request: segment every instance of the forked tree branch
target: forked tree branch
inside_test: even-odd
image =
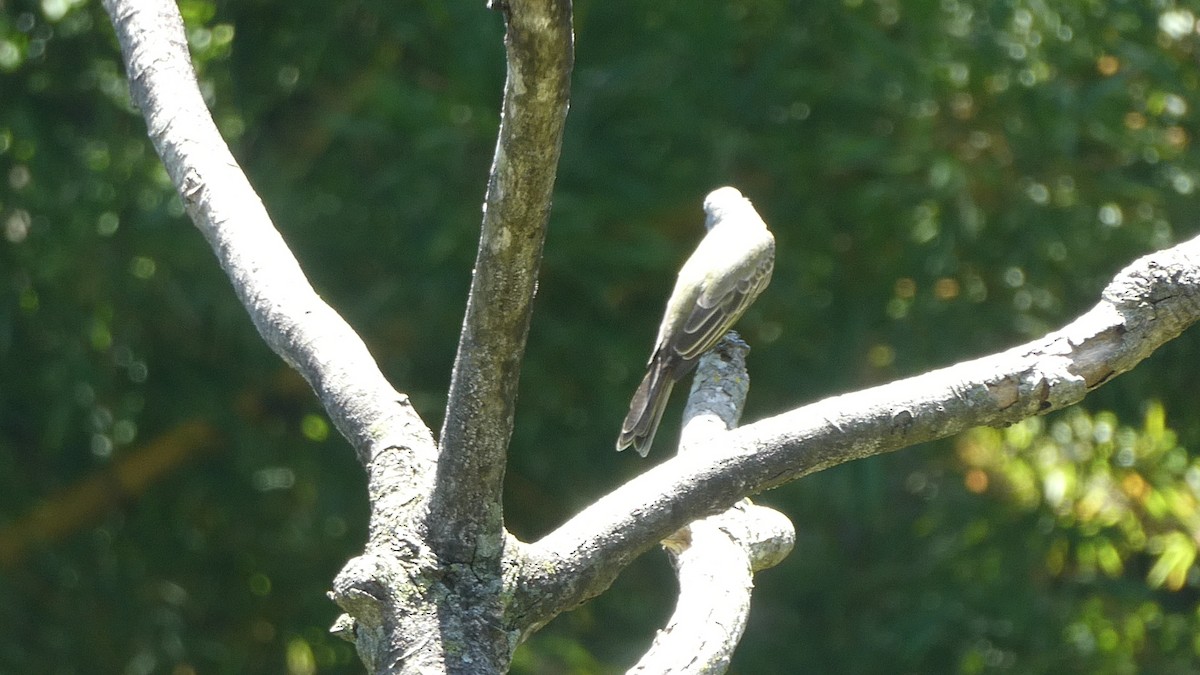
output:
[[[203,100],[196,81],[178,8],[171,0],[103,0],[121,46],[133,100],[147,121],[148,133],[192,220],[211,246],[257,329],[271,348],[305,377],[317,394],[336,427],[349,440],[364,463],[384,447],[406,447],[405,462],[429,465],[434,461],[432,437],[404,396],[397,393],[382,375],[361,339],[314,291],[272,223],[262,203],[222,139]]]
[[[750,609],[753,574],[781,562],[794,545],[795,530],[785,515],[769,508],[754,505],[746,498],[727,511],[689,524],[662,542],[671,557],[680,587],[676,607],[665,628],[659,631],[650,648],[629,673],[725,673],[744,630]],[[679,453],[699,452],[708,438],[736,426],[750,385],[745,361],[749,347],[732,332],[699,361],[685,410]]]
[[[729,510],[694,523],[684,529],[686,539],[674,535],[662,543],[670,552],[679,583],[679,595],[675,610],[665,628],[659,631],[651,646],[629,673],[646,674],[673,673],[702,675],[724,673],[743,634],[750,610],[753,574],[780,563],[791,549],[795,534],[791,522],[780,512],[743,500]]]
[[[507,71],[499,135],[489,179],[479,247],[450,387],[441,438],[437,483],[427,523],[438,550],[452,561],[496,560],[503,542],[503,520],[500,506],[506,456],[511,435],[520,370],[528,332],[566,114],[573,57],[571,0],[511,0],[491,4],[505,14]]]
[[[565,114],[572,48],[570,0],[497,0],[506,17],[509,65],[502,126],[489,186],[480,246],[438,453],[430,433],[406,401],[385,381],[360,338],[312,289],[219,134],[198,91],[178,11],[171,0],[103,0],[121,44],[134,99],[146,118],[149,134],[195,224],[209,242],[265,342],[305,377],[369,471],[373,517],[369,550],[339,575],[338,601],[354,606],[360,655],[377,669],[463,671],[471,664],[505,665],[517,638],[599,592],[635,557],[692,520],[727,509],[742,498],[831,466],[950,435],[973,426],[1005,424],[1070,405],[1138,362],[1200,318],[1200,238],[1143,258],[1116,275],[1096,307],[1059,331],[1011,350],[865,391],[834,397],[713,437],[703,448],[664,462],[599,501],[534,545],[506,547],[499,498],[521,357],[524,349]],[[409,525],[424,515],[425,542],[418,526],[399,531],[379,516],[389,511],[406,513]],[[448,568],[469,561],[471,574],[446,573]]]
[[[982,425],[1005,425],[1077,403],[1090,391],[1131,368],[1200,318],[1200,237],[1143,257],[1121,271],[1105,289],[1099,304],[1064,328],[1007,351],[874,388],[830,398],[718,435],[708,442],[706,451],[678,456],[655,467],[607,495],[532,546],[522,583],[523,613],[538,624],[604,590],[629,561],[689,521],[727,508],[739,499],[847,461],[885,453]]]
[[[359,654],[373,669],[390,667],[389,660],[406,651],[405,638],[422,639],[437,632],[436,618],[394,601],[393,587],[415,586],[430,569],[418,563],[435,559],[417,532],[435,482],[437,451],[432,435],[406,399],[385,380],[361,339],[312,289],[217,130],[199,92],[187,46],[182,20],[173,0],[103,0],[120,42],[133,99],[147,121],[148,133],[194,223],[209,242],[250,317],[269,346],[308,380],[338,430],[349,440],[367,471],[371,510],[370,539],[363,555],[350,561],[335,581],[335,599],[355,618],[338,621],[357,642]],[[416,660],[418,668],[437,659],[440,645],[424,640],[433,647]],[[505,653],[487,642],[480,649],[506,659]]]

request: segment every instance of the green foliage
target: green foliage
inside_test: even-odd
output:
[[[1119,587],[1121,603],[1099,595],[1071,608],[1061,629],[1065,644],[1094,671],[1123,664],[1124,669],[1162,671],[1183,667],[1200,656],[1200,645],[1189,638],[1200,633],[1200,615],[1185,606],[1195,593],[1196,533],[1200,524],[1200,460],[1190,458],[1166,424],[1163,405],[1149,402],[1141,429],[1120,426],[1116,414],[1105,412],[1091,415],[1079,408],[1058,417],[1046,428],[1042,419],[1030,419],[1004,430],[978,429],[958,439],[958,454],[966,470],[963,481],[970,492],[986,493],[1012,505],[1023,517],[1035,517],[1044,535],[1031,543],[1043,563],[1029,572],[1049,584]]]
[[[1174,432],[1165,428],[1163,406],[1151,403],[1142,430],[1116,427],[1116,416],[1107,412],[1092,417],[1080,409],[1043,431],[1041,419],[1031,419],[1003,431],[978,429],[962,438],[958,454],[969,467],[967,487],[981,493],[995,480],[1021,507],[1033,510],[1044,505],[1065,535],[1051,540],[1048,566],[1053,574],[1062,574],[1071,566],[1077,576],[1090,580],[1100,574],[1117,578],[1125,572],[1124,559],[1134,554],[1148,554],[1154,559],[1146,579],[1151,588],[1183,589],[1197,553],[1193,533],[1200,531],[1200,459],[1190,459],[1185,449],[1178,446]],[[1078,542],[1065,534],[1071,530],[1080,533]]]
[[[713,186],[733,182],[755,201],[778,238],[776,278],[739,327],[753,346],[750,420],[818,398],[997,350],[1057,326],[1095,301],[1105,281],[1132,258],[1191,235],[1200,161],[1193,138],[1200,94],[1195,8],[1171,2],[884,0],[719,2],[699,12],[693,3],[607,3],[579,0],[572,106],[517,416],[505,511],[519,536],[535,537],[646,465],[611,451],[618,425],[643,364],[674,272],[700,234],[700,199]],[[323,591],[366,536],[362,474],[304,386],[261,344],[200,237],[190,228],[129,102],[115,42],[98,2],[0,0],[0,559],[30,513],[43,518],[0,578],[0,672],[360,672],[351,648],[325,633],[337,612]],[[750,627],[733,665],[736,672],[1189,672],[1196,661],[1197,397],[1190,365],[1200,361],[1196,337],[1187,335],[1089,398],[1082,409],[831,470],[764,496],[797,522],[798,548],[783,565],[761,575]],[[477,2],[185,2],[181,6],[202,86],[217,121],[315,285],[362,333],[386,372],[437,429],[471,267],[504,74],[501,19]],[[608,593],[551,624],[517,655],[518,672],[608,672],[632,663],[670,607],[672,584],[662,556],[645,556]],[[63,495],[99,475],[104,508],[66,510]],[[178,431],[196,424],[217,440],[199,445]],[[673,439],[676,401],[651,462]],[[153,476],[137,487],[111,479],[124,471]]]

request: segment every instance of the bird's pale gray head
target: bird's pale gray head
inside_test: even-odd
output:
[[[716,189],[709,193],[704,202],[704,208],[706,215],[706,228],[710,229],[718,222],[725,217],[732,215],[749,207],[753,209],[748,200],[735,187],[725,186]]]

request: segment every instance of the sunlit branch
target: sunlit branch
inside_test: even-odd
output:
[[[830,398],[713,437],[703,452],[676,457],[633,479],[588,508],[531,547],[526,585],[540,590],[529,598],[529,614],[545,619],[604,590],[618,571],[636,556],[690,520],[730,507],[738,499],[848,461],[885,453],[983,425],[1004,425],[1075,404],[1091,391],[1127,371],[1200,318],[1200,242],[1198,238],[1139,259],[1114,277],[1093,309],[1058,331],[1007,351],[874,388]]]
[[[725,512],[688,524],[662,542],[669,552],[678,580],[679,593],[674,613],[630,673],[694,672],[725,673],[746,625],[750,609],[754,573],[780,563],[794,545],[795,531],[789,519],[777,511],[750,503],[746,498]],[[747,345],[732,332],[714,350],[700,359],[685,411],[679,453],[699,452],[708,438],[736,426],[742,411],[750,380],[746,367]]]
[[[433,462],[431,437],[403,395],[397,394],[380,372],[359,336],[315,293],[219,133],[198,88],[178,7],[168,0],[104,0],[116,31],[126,66],[133,101],[145,117],[149,135],[196,226],[207,239],[256,327],[273,350],[303,375],[316,392],[337,428],[350,440],[364,463],[373,452],[392,446],[405,447],[413,461]]]
[[[489,180],[477,258],[450,387],[441,438],[437,485],[428,522],[441,554],[458,561],[476,560],[481,551],[499,552],[502,533],[501,492],[508,444],[511,436],[519,375],[529,326],[566,115],[573,58],[572,14],[570,0],[514,0],[494,4],[505,15],[507,72],[499,135]]]

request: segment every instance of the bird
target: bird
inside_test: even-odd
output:
[[[616,443],[618,452],[632,446],[643,458],[648,453],[674,384],[691,371],[703,354],[716,345],[769,283],[774,265],[774,238],[750,201],[737,188],[726,186],[711,191],[704,201],[706,234],[680,270],[673,290],[667,302],[654,347],[647,364],[647,372],[634,394]]]

